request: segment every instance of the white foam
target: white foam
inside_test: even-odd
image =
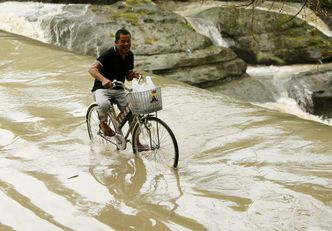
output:
[[[0,4],[0,29],[32,38],[36,39],[43,42],[48,42],[47,36],[44,31],[42,27],[42,23],[45,18],[62,12],[63,4],[52,4],[32,2],[26,2],[22,3],[16,2],[4,2]]]
[[[328,125],[332,126],[332,120],[330,119],[325,119],[319,116],[313,115],[303,111],[294,99],[286,97],[281,97],[275,102],[270,102],[259,104],[255,104],[259,106],[260,106],[274,110],[281,111],[279,112],[291,114],[303,119],[308,120],[314,121]]]

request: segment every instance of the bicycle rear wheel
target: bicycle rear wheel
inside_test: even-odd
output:
[[[154,117],[146,117],[140,126],[138,122],[133,131],[132,139],[132,143],[133,149],[134,154],[141,156],[147,159],[155,161],[162,164],[170,165],[176,169],[178,165],[179,155],[178,145],[175,137],[172,131],[167,124],[158,118]]]
[[[98,106],[96,103],[94,103],[89,106],[89,107],[86,114],[86,120],[88,132],[90,140],[94,143],[103,144],[108,144],[110,141],[103,136],[100,130],[99,126],[100,122],[98,112],[97,110]]]

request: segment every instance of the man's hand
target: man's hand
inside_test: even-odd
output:
[[[102,86],[107,89],[110,88],[112,88],[112,82],[110,80],[106,79],[107,80],[102,81]]]
[[[139,78],[140,75],[142,75],[138,72],[134,71],[130,71],[128,74],[128,80],[130,81],[134,78]]]

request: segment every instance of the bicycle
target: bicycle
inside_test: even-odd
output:
[[[127,147],[127,143],[131,143],[133,152],[136,156],[143,156],[148,159],[153,159],[157,162],[169,165],[170,163],[173,168],[177,168],[179,159],[179,151],[177,141],[173,132],[167,124],[158,117],[157,112],[162,109],[161,89],[158,87],[152,90],[140,92],[134,92],[130,89],[124,86],[122,82],[114,80],[112,83],[114,87],[121,87],[127,91],[127,98],[129,103],[125,109],[117,115],[114,105],[116,101],[111,101],[111,106],[108,112],[108,125],[115,133],[115,135],[111,137],[104,136],[99,126],[98,106],[96,102],[92,103],[88,108],[86,115],[86,120],[89,137],[92,142],[103,143],[101,144],[109,143],[115,145],[118,150],[125,150]],[[129,125],[127,132],[123,133],[123,127],[129,120],[132,117],[132,121]],[[144,77],[140,77],[138,81],[140,82]],[[131,140],[128,138],[131,133]]]

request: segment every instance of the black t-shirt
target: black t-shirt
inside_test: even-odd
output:
[[[114,46],[108,50],[96,59],[104,66],[100,69],[100,73],[108,79],[112,81],[115,79],[124,83],[127,75],[129,71],[133,69],[134,65],[134,56],[132,52],[130,50],[128,54],[127,53],[124,60],[117,51],[116,47]],[[104,89],[101,82],[99,80],[95,80],[93,86],[92,91],[94,91],[98,89]]]

